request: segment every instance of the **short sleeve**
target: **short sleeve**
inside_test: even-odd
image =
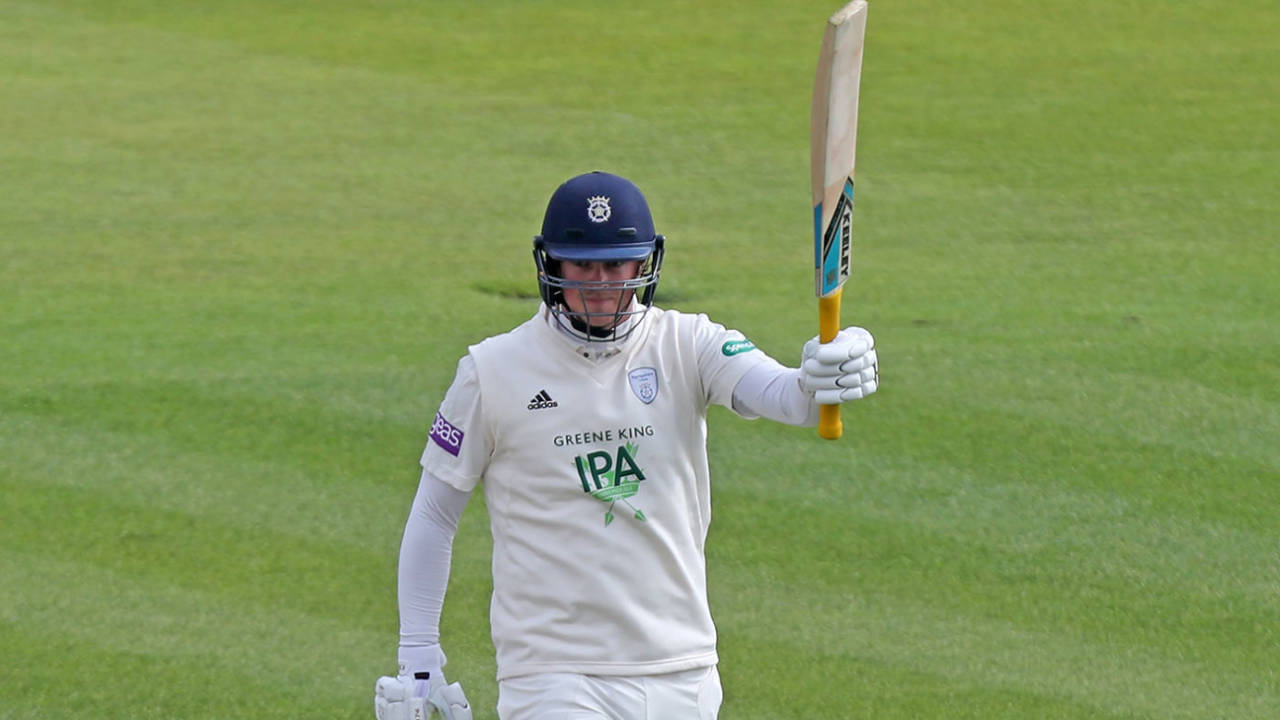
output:
[[[457,489],[466,492],[473,490],[485,473],[492,453],[492,442],[485,428],[481,407],[481,390],[474,360],[468,354],[459,361],[455,377],[434,417],[421,460],[422,468]]]
[[[700,376],[709,404],[716,404],[733,409],[733,391],[739,381],[750,369],[761,363],[771,362],[771,358],[760,350],[739,331],[728,329],[700,314],[696,318],[695,338]]]

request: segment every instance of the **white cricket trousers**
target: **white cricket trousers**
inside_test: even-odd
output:
[[[564,673],[550,673],[510,678],[499,682],[498,715],[501,720],[716,720],[722,700],[722,690],[717,669],[712,666],[669,674],[642,676],[593,676]]]

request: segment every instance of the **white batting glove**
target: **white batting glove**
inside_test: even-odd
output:
[[[389,677],[385,676],[378,678],[375,688],[375,719],[380,720],[426,720],[431,709],[425,698],[413,696],[414,682],[412,676]]]
[[[820,343],[818,337],[811,338],[803,347],[800,382],[803,389],[813,394],[818,405],[834,405],[865,397],[875,392],[878,387],[878,361],[874,345],[874,339],[870,332],[860,326],[842,329],[830,343]]]
[[[473,720],[473,716],[467,699],[460,684],[456,682],[446,685],[439,685],[433,689],[429,698],[430,703],[444,720]]]
[[[401,647],[399,653],[399,673],[397,677],[380,677],[375,688],[375,717],[379,720],[426,720],[435,710],[445,720],[472,720],[472,713],[460,683],[447,684],[442,669],[447,659],[438,644],[433,646]]]
[[[427,699],[435,687],[442,686],[447,683],[442,668],[448,662],[440,644],[423,646],[400,646],[398,650],[398,676],[403,677],[408,676],[413,678],[413,696]]]
[[[459,682],[435,687],[428,698],[414,695],[416,679],[408,675],[396,677],[385,676],[378,679],[375,689],[375,717],[379,720],[426,720],[433,712],[437,712],[443,720],[472,720],[473,716],[467,699]]]

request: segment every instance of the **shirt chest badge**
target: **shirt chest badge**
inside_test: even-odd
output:
[[[644,367],[630,371],[628,375],[630,386],[636,396],[646,404],[650,404],[656,399],[659,388],[657,371],[651,367]]]

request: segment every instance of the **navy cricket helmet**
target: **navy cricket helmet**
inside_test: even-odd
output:
[[[629,333],[651,305],[658,281],[664,250],[664,237],[656,233],[648,204],[642,192],[630,180],[608,173],[596,171],[572,178],[561,185],[550,198],[544,217],[541,234],[534,238],[534,254],[541,297],[559,321],[567,318],[571,325],[587,337],[619,339]],[[635,278],[620,282],[568,281],[561,271],[563,262],[621,262],[640,261],[639,273]],[[603,290],[624,290],[617,308],[607,317],[598,313],[572,312],[565,303],[565,292],[593,292]]]

